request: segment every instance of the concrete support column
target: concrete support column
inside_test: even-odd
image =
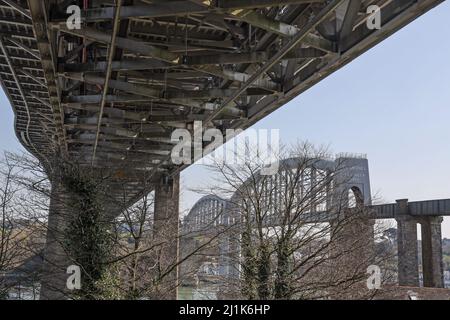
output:
[[[157,257],[160,271],[163,276],[159,285],[158,291],[154,298],[157,299],[169,299],[176,300],[178,295],[178,267],[177,265],[179,253],[179,178],[179,174],[173,177],[163,177],[155,189],[154,231],[154,236],[156,241],[163,242]]]
[[[424,217],[421,219],[422,243],[422,256],[423,278],[423,283],[424,287],[429,287],[444,288],[443,260],[442,247],[441,224],[444,218],[437,216],[431,217]]]
[[[229,203],[225,215],[220,219],[223,226],[219,231],[221,233],[218,239],[219,243],[219,268],[222,281],[218,298],[220,300],[235,299],[240,293],[240,265],[241,243],[242,225],[237,222],[240,216],[240,212],[236,205]]]
[[[408,204],[408,199],[403,199],[401,200],[397,200],[397,228],[398,236],[397,234],[398,250],[398,281],[400,286],[406,286],[419,287],[418,255],[417,240],[417,221],[409,215]]]
[[[66,283],[68,277],[67,268],[72,264],[63,247],[64,239],[64,231],[67,226],[70,219],[67,215],[67,201],[70,197],[58,179],[53,179],[52,185],[48,223],[45,248],[44,249],[44,261],[41,276],[40,300],[63,300],[68,299],[68,293]]]

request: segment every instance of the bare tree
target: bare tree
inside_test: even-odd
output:
[[[350,169],[345,160],[337,161],[335,166],[324,166],[324,159],[330,158],[326,149],[317,149],[305,142],[285,149],[275,156],[280,166],[276,175],[261,175],[268,161],[257,154],[252,153],[249,146],[235,154],[242,160],[231,164],[220,162],[208,166],[219,178],[209,191],[229,199],[231,209],[227,212],[229,222],[234,225],[228,235],[227,254],[231,273],[226,280],[229,293],[235,297],[238,291],[244,299],[311,299],[372,297],[375,291],[366,290],[367,266],[381,264],[388,257],[375,253],[375,236],[378,232],[368,216],[369,211],[362,203],[361,195],[357,193],[352,202],[347,185]]]
[[[152,284],[152,278],[150,272],[153,266],[148,258],[148,253],[154,249],[154,246],[150,243],[152,228],[151,222],[153,214],[152,206],[154,202],[152,194],[148,194],[140,201],[136,204],[124,210],[121,216],[118,218],[116,230],[119,235],[120,249],[120,254],[123,256],[122,261],[123,280],[126,284],[124,291],[127,298],[131,299],[144,297]]]

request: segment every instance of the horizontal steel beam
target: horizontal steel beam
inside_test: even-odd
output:
[[[118,127],[106,126],[102,126],[100,129],[101,132],[112,135],[124,137],[133,138],[138,136],[138,132],[133,131],[126,129]],[[77,129],[80,130],[95,132],[97,131],[97,127],[96,123],[94,124],[71,123],[67,123],[63,125],[66,129],[71,130]]]
[[[190,65],[206,65],[229,64],[254,63],[260,62],[264,62],[270,59],[270,57],[277,53],[273,52],[269,53],[263,51],[261,52],[239,53],[208,55],[189,56],[184,58],[185,64]],[[314,48],[299,48],[291,51],[283,57],[283,60],[313,58],[325,56],[325,52]]]
[[[145,42],[129,38],[117,37],[116,42],[117,47],[142,55],[148,56],[158,60],[164,61],[177,66],[182,66],[183,56],[168,51],[145,43]],[[87,38],[92,40],[101,42],[109,45],[111,41],[111,38],[109,34],[95,29],[86,27],[80,30],[70,30],[65,26],[60,26],[60,29],[68,33]],[[193,69],[202,72],[233,81],[239,81],[243,82],[251,76],[249,75],[229,70],[223,70],[220,68],[213,68],[210,66],[201,66]],[[268,89],[275,89],[278,87],[267,80],[262,79],[255,82],[254,85],[264,87]]]
[[[20,48],[37,59],[38,61],[41,59],[40,55],[38,51],[31,48],[27,46],[21,42],[15,39],[11,38],[8,37],[7,40],[12,43],[19,48]]]
[[[24,8],[18,4],[17,5],[16,1],[8,0],[1,0],[13,9],[21,14],[25,17],[29,18],[30,19],[32,18],[29,10]]]
[[[77,96],[67,96],[63,97],[62,101],[62,105],[66,107],[71,107],[76,104],[98,104],[101,100],[101,95],[79,95]],[[122,95],[118,94],[116,95],[108,95],[106,98],[108,103],[128,103],[147,102],[151,103],[151,99],[145,96],[133,95]]]
[[[125,19],[143,17],[151,18],[192,14],[199,14],[209,12],[203,6],[187,1],[169,1],[165,2],[162,2],[146,5],[124,6],[121,11],[120,18]],[[114,7],[106,7],[104,8],[97,8],[85,10],[82,11],[82,17],[83,21],[90,22],[105,20],[111,20],[114,16]],[[63,13],[62,15],[57,15],[53,16],[52,21],[61,21],[67,19],[67,14]]]
[[[322,3],[326,0],[216,0],[216,6],[223,9],[242,9],[259,8],[263,8],[277,6],[291,5],[295,5],[313,3]]]

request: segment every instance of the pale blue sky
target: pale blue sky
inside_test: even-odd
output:
[[[386,40],[258,123],[255,128],[279,129],[283,143],[293,142],[298,139],[307,140],[319,145],[329,145],[333,152],[365,153],[369,157],[372,192],[378,193],[386,202],[405,197],[414,200],[450,198],[450,2],[447,1],[410,24]],[[0,115],[0,150],[23,150],[13,132],[13,115],[8,101],[0,89],[1,110]],[[199,197],[188,190],[190,188],[207,184],[210,177],[204,169],[193,165],[182,173],[183,188],[182,207],[187,210]],[[445,218],[443,232],[446,237],[450,237],[450,218]]]

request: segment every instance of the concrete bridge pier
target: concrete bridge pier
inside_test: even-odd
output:
[[[159,284],[157,292],[155,294],[154,298],[163,300],[176,300],[178,296],[178,265],[177,267],[179,252],[179,192],[180,188],[179,183],[179,174],[171,177],[166,176],[162,177],[160,182],[155,189],[154,231],[154,239],[158,242],[162,243],[158,251],[157,261],[161,275],[164,275]]]
[[[429,287],[444,288],[443,258],[442,249],[441,225],[443,218],[439,216],[422,217],[420,221],[421,225],[422,245],[422,257],[423,279],[423,283],[424,287]]]
[[[418,251],[417,242],[417,220],[409,215],[408,200],[406,199],[397,200],[397,228],[398,236],[397,234],[398,254],[398,282],[400,286],[406,286],[419,287]]]

